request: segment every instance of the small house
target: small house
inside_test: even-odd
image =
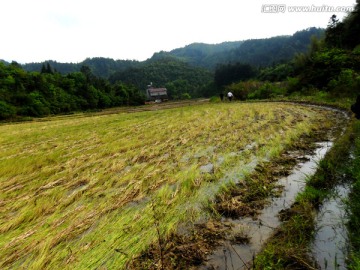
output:
[[[165,88],[155,88],[151,85],[149,85],[146,91],[147,96],[147,100],[150,101],[159,101],[157,102],[163,101],[168,99],[167,89]]]

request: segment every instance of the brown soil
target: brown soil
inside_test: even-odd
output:
[[[146,251],[138,257],[134,259],[127,265],[126,269],[177,269],[195,269],[194,267],[199,266],[206,258],[207,254],[224,239],[229,231],[230,227],[218,221],[211,220],[204,224],[197,224],[189,235],[172,234],[166,239],[160,239],[159,243],[153,245]]]

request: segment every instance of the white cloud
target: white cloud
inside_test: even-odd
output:
[[[9,61],[28,62],[41,61],[51,59],[63,62],[79,62],[88,57],[102,56],[117,59],[133,59],[144,60],[151,57],[153,53],[162,50],[169,50],[195,42],[216,43],[253,38],[260,38],[293,33],[312,26],[325,27],[332,13],[323,12],[311,13],[300,12],[296,13],[261,13],[261,7],[265,4],[283,4],[290,5],[289,1],[257,0],[250,2],[246,2],[239,0],[210,0],[206,1],[186,0],[151,0],[87,0],[13,0],[0,2],[0,28],[2,35],[2,42],[0,42],[0,58]],[[301,0],[290,4],[301,5],[313,5],[320,6],[325,3],[318,0]],[[346,6],[354,5],[355,1],[343,0],[340,5]],[[325,5],[339,6],[339,1],[327,0]]]

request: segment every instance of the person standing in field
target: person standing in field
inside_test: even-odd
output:
[[[227,96],[230,102],[232,101],[233,96],[232,92],[228,92]]]
[[[351,106],[351,109],[352,111],[355,115],[357,119],[360,119],[360,95],[358,95],[356,101],[356,103]]]
[[[220,96],[220,100],[223,101],[224,95],[221,91]]]

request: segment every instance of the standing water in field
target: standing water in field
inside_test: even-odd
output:
[[[296,196],[305,186],[307,177],[315,173],[318,161],[322,159],[326,153],[332,146],[332,142],[323,142],[318,144],[314,154],[300,158],[306,162],[301,161],[291,173],[289,176],[279,179],[278,184],[284,186],[283,191],[279,197],[273,198],[255,219],[253,218],[227,219],[223,221],[232,224],[236,233],[246,233],[248,240],[241,244],[226,240],[221,247],[214,251],[214,253],[207,258],[207,260],[199,269],[203,270],[208,269],[250,269],[254,258],[268,238],[272,235],[276,228],[281,224],[278,215],[279,212],[288,208],[294,203]]]
[[[327,199],[323,203],[316,219],[316,233],[314,238],[314,242],[311,248],[312,249],[312,253],[320,269],[333,270],[339,270],[346,269],[346,257],[347,241],[348,243],[346,224],[347,220],[344,202],[344,199],[348,197],[350,190],[350,184],[341,184],[336,187],[334,193]]]

